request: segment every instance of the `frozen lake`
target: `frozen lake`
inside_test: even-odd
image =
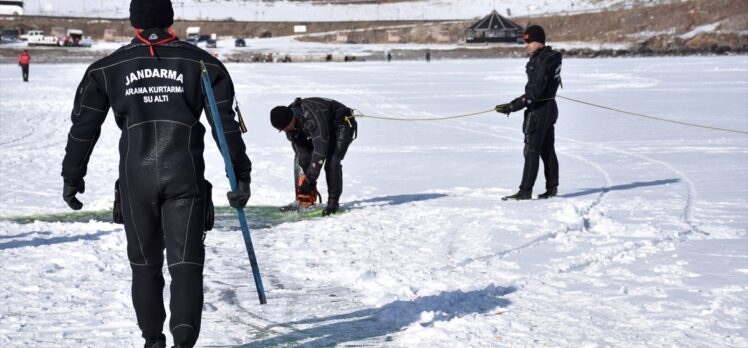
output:
[[[330,218],[271,223],[252,232],[269,304],[259,307],[239,229],[229,220],[207,234],[206,291],[200,346],[391,346],[395,347],[582,346],[748,346],[748,136],[648,120],[559,99],[556,145],[560,164],[560,198],[544,201],[502,202],[499,197],[517,191],[522,171],[521,112],[507,117],[496,113],[443,122],[400,122],[360,119],[359,133],[344,162],[345,186],[341,200],[350,211]],[[68,212],[62,199],[60,170],[75,90],[86,65],[31,65],[30,83],[22,83],[19,66],[0,64],[0,239],[0,346],[13,347],[45,345],[99,347],[141,346],[130,299],[130,274],[122,226],[103,222],[10,222],[12,216]],[[254,166],[250,206],[279,206],[293,200],[292,152],[288,141],[268,124],[269,109],[298,97],[321,96],[336,99],[366,114],[416,118],[484,111],[519,96],[523,90],[525,58],[463,61],[291,64],[228,64],[249,130],[244,136]],[[569,59],[563,63],[561,95],[607,106],[692,123],[748,132],[748,56],[614,59]],[[117,170],[119,132],[110,113],[90,161],[85,194],[79,195],[85,210],[109,209]],[[206,177],[213,183],[215,204],[225,206],[228,187],[218,149],[206,139]],[[534,193],[543,193],[542,172]]]

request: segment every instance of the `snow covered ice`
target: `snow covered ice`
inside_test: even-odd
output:
[[[358,136],[344,162],[345,188],[341,199],[348,212],[328,218],[270,224],[251,230],[269,304],[260,307],[237,222],[225,219],[206,238],[205,301],[200,346],[381,346],[404,347],[649,346],[748,347],[748,136],[652,121],[559,100],[560,115],[556,130],[561,182],[559,199],[502,203],[498,198],[517,190],[522,170],[521,114],[494,114],[442,122],[389,122],[361,118]],[[103,222],[13,222],[8,219],[21,215],[66,212],[59,175],[75,89],[87,65],[31,65],[30,83],[23,83],[17,65],[0,65],[0,257],[0,346],[118,347],[142,345],[130,300],[130,275],[122,226]],[[250,132],[243,136],[254,164],[251,206],[279,206],[292,200],[292,153],[288,141],[268,124],[267,114],[273,106],[290,103],[295,97],[322,96],[336,99],[369,115],[430,117],[486,110],[520,95],[524,84],[524,59],[373,63],[270,64],[228,64]],[[563,67],[564,96],[681,121],[748,132],[748,57],[717,57],[598,59],[566,59]],[[86,210],[109,209],[116,172],[118,131],[110,114],[89,165],[86,193],[79,196]],[[206,139],[206,176],[214,185],[214,202],[225,206],[228,185],[217,148]],[[543,175],[539,175],[535,194],[542,193]]]

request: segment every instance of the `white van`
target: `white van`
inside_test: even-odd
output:
[[[59,39],[55,36],[50,36],[44,35],[44,32],[40,30],[30,30],[26,35],[27,40],[29,46],[59,46]]]
[[[12,15],[14,16],[23,15],[23,8],[24,6],[23,1],[0,1],[0,15]]]

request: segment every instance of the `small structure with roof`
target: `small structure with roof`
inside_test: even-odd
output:
[[[466,29],[466,43],[472,43],[499,42],[521,42],[524,28],[516,23],[500,15],[494,10],[487,16],[478,21]]]

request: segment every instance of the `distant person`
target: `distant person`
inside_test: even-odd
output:
[[[132,299],[137,321],[147,348],[163,348],[167,344],[163,330],[166,317],[163,294],[165,282],[163,275],[164,249],[171,279],[170,318],[167,328],[173,337],[174,347],[193,347],[199,337],[204,298],[203,277],[205,257],[204,239],[206,231],[212,229],[214,213],[211,197],[211,184],[205,179],[204,144],[205,129],[200,121],[206,102],[201,81],[201,60],[205,63],[213,89],[219,115],[238,182],[238,191],[227,193],[229,204],[235,208],[243,208],[250,196],[250,178],[251,166],[232,107],[235,99],[233,82],[224,65],[207,52],[177,38],[172,28],[174,12],[170,0],[133,0],[130,4],[130,21],[135,30],[135,37],[132,42],[91,65],[85,73],[76,94],[65,154],[62,164],[63,198],[72,209],[79,210],[83,205],[75,196],[85,190],[84,179],[91,153],[101,133],[101,127],[111,107],[117,125],[122,131],[119,143],[119,179],[115,185],[114,222],[123,223],[127,242],[127,254],[132,272]],[[217,138],[212,118],[208,117],[208,122],[213,128],[213,138]]]
[[[425,57],[426,61],[429,62],[430,62],[431,58],[431,52],[429,51],[427,51]]]
[[[323,211],[323,215],[335,214],[339,208],[339,201],[343,187],[342,161],[345,156],[349,146],[355,138],[357,130],[356,120],[352,117],[353,110],[339,102],[331,99],[313,97],[304,99],[298,98],[288,106],[277,106],[271,110],[270,119],[272,126],[280,131],[286,132],[287,139],[291,142],[295,153],[294,166],[295,181],[297,200],[281,210],[289,210],[304,204],[305,197],[311,197],[316,200],[316,183],[324,166],[328,190],[328,200],[327,205]],[[313,201],[306,201],[307,205],[316,203]]]
[[[509,196],[503,197],[502,200],[526,200],[532,198],[532,192],[539,168],[539,159],[543,160],[546,183],[546,192],[538,196],[539,200],[556,196],[559,183],[559,167],[554,145],[555,139],[555,125],[558,115],[558,108],[555,100],[556,92],[561,82],[562,55],[549,46],[545,46],[545,33],[542,27],[535,24],[526,29],[523,37],[527,51],[532,54],[526,66],[528,81],[525,87],[525,94],[515,99],[510,103],[497,105],[495,110],[500,113],[509,114],[526,108],[524,115],[523,130],[524,136],[524,165],[521,183],[517,193]]]
[[[18,62],[21,67],[22,71],[22,77],[24,82],[28,82],[29,80],[29,67],[31,58],[27,50],[24,50],[20,56]]]
[[[387,52],[386,59],[387,57],[387,62],[389,63],[392,59],[392,54],[391,52]]]

